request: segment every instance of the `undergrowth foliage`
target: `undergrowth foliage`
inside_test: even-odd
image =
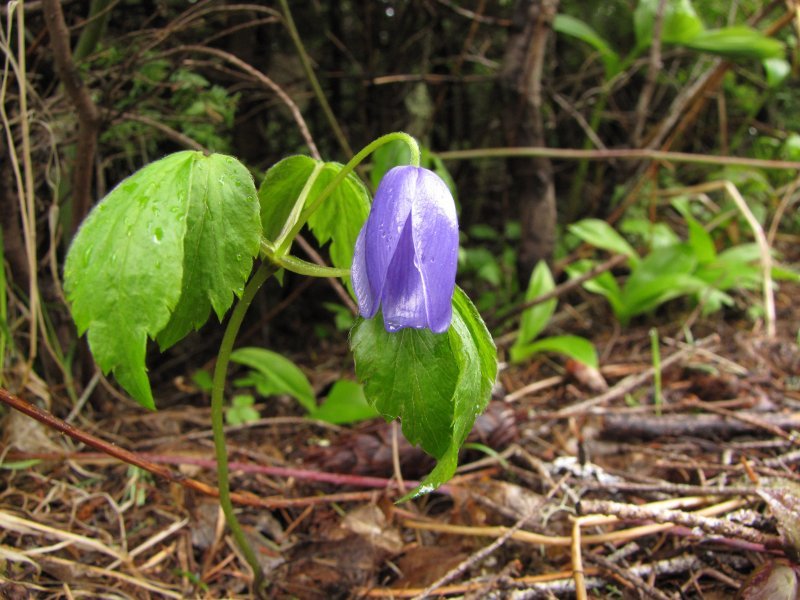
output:
[[[269,171],[258,193],[247,169],[233,157],[189,151],[179,152],[148,165],[118,185],[91,212],[70,246],[65,269],[65,289],[78,330],[87,333],[93,355],[105,373],[113,372],[118,382],[145,408],[156,409],[146,371],[145,358],[147,339],[156,341],[163,351],[206,323],[212,310],[221,322],[236,296],[241,298],[255,259],[302,274],[348,278],[355,244],[369,209],[369,194],[351,170],[371,149],[346,167],[301,156],[286,158]],[[452,318],[432,332],[426,322],[385,329],[374,309],[356,322],[351,335],[357,374],[365,383],[366,399],[387,419],[401,418],[405,435],[441,462],[410,497],[439,486],[454,474],[458,452],[475,420],[487,404],[496,372],[494,345],[478,313],[461,290],[442,299],[452,306]],[[306,222],[320,244],[330,242],[333,271],[306,263],[288,253],[295,235]],[[401,314],[411,298],[427,303],[428,285],[453,290],[455,268],[418,288],[383,292]],[[437,252],[450,252],[453,257],[438,257],[439,264],[455,259],[455,249],[441,249],[436,235],[424,229],[407,234],[435,261]],[[399,277],[398,268],[416,273],[422,268],[416,258],[397,263],[389,277]],[[413,218],[430,223],[430,211],[440,200],[429,197]],[[374,147],[398,138],[411,145],[417,157],[416,142],[401,133],[382,137]],[[409,202],[408,198],[383,195],[382,204]],[[434,173],[415,166],[443,188],[447,187]]]
[[[437,460],[435,466],[402,500],[429,493],[451,478],[476,418],[486,409],[498,371],[497,350],[470,295],[487,318],[510,370],[503,384],[525,379],[526,386],[505,397],[515,402],[553,366],[567,386],[580,384],[578,373],[591,372],[602,382],[614,344],[604,337],[609,322],[627,331],[657,318],[660,326],[650,328],[654,390],[625,394],[638,411],[670,409],[670,378],[660,379],[673,339],[660,320],[677,314],[689,346],[695,320],[743,314],[770,340],[781,334],[779,293],[800,277],[782,258],[784,228],[800,229],[796,206],[800,119],[793,79],[796,75],[796,6],[745,0],[730,5],[702,0],[638,0],[476,3],[309,3],[292,8],[313,56],[308,56],[285,0],[276,4],[172,3],[126,3],[124,20],[113,2],[70,3],[47,0],[37,3],[8,2],[0,38],[6,57],[0,114],[13,160],[0,160],[0,197],[19,198],[1,219],[5,269],[0,274],[0,358],[4,360],[3,387],[35,393],[54,415],[79,416],[101,375],[87,384],[60,293],[57,260],[66,254],[64,286],[72,317],[99,367],[148,411],[165,404],[151,388],[147,356],[166,351],[215,317],[226,324],[213,374],[195,371],[194,384],[210,393],[220,501],[233,534],[260,583],[259,562],[245,540],[231,504],[223,426],[253,423],[260,418],[256,397],[290,396],[308,418],[344,425],[377,416],[400,420],[405,437]],[[266,348],[234,347],[245,313],[262,285],[287,273],[331,279],[344,304],[321,303],[348,336],[358,382],[337,379],[322,400],[303,371],[282,354]],[[776,520],[790,566],[769,559],[746,586],[769,599],[776,580],[797,590],[799,490],[780,481],[757,492]],[[372,211],[372,194],[397,166],[435,181],[434,207],[447,216],[448,237],[423,232],[438,213],[425,206],[415,220],[391,199]],[[398,124],[442,153],[428,152],[405,134],[383,136],[352,157],[348,140],[370,140]],[[333,265],[326,268],[295,256],[302,228]],[[580,326],[563,326],[566,301],[588,298],[591,312]],[[125,499],[138,506],[147,502],[144,470],[132,469]],[[442,250],[448,266],[428,285],[425,259]],[[526,242],[545,232],[554,243],[535,256],[525,252]],[[532,208],[547,201],[558,199],[559,227]],[[369,220],[399,226],[389,248]],[[536,399],[535,409],[553,408],[573,392]],[[105,185],[144,165],[108,193]],[[246,374],[228,382],[230,361]],[[61,65],[77,37],[72,64]],[[63,4],[62,32],[52,28]],[[466,293],[453,281],[456,262]]]

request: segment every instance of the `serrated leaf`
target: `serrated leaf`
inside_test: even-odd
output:
[[[196,163],[192,176],[184,251],[181,295],[168,324],[157,336],[162,351],[183,338],[193,329],[198,329],[207,321],[212,307],[220,322],[232,304],[234,295],[241,296],[244,285],[252,268],[253,259],[259,252],[261,233],[258,202],[254,182],[248,170],[237,160],[228,156],[213,154]]]
[[[535,339],[548,323],[556,309],[557,299],[552,299],[533,306],[525,310],[522,315],[519,335],[514,345],[521,346]],[[555,285],[551,272],[545,261],[539,261],[531,274],[524,301],[528,302],[553,290]]]
[[[458,363],[451,350],[448,333],[436,334],[426,329],[404,329],[390,334],[384,329],[382,316],[379,312],[374,319],[358,319],[351,333],[350,342],[354,357],[357,377],[363,382],[368,400],[387,421],[400,417],[404,436],[411,444],[420,445],[428,453],[437,458],[443,456],[451,441],[454,409],[453,396],[459,375]]]
[[[496,347],[483,321],[472,303],[463,291],[457,287],[453,299],[453,319],[449,332],[451,351],[458,361],[459,376],[453,396],[454,410],[452,434],[449,445],[433,469],[416,488],[400,499],[399,503],[434,490],[452,477],[457,467],[459,449],[463,445],[473,426],[476,418],[484,411],[491,397],[491,392],[497,373]]]
[[[311,205],[344,166],[335,162],[322,163],[306,156],[293,156],[279,162],[269,170],[258,192],[261,208],[261,219],[265,238],[275,242],[283,229],[312,173],[319,168],[306,198],[305,207]],[[358,177],[351,173],[341,182],[310,216],[307,224],[320,246],[330,242],[329,254],[333,265],[338,268],[347,269],[351,267],[355,242],[370,210],[370,195]]]
[[[233,300],[233,293],[241,291],[258,249],[260,233],[252,179],[242,165],[230,157],[187,151],[174,154],[148,165],[121,183],[96,206],[77,233],[65,263],[65,289],[79,333],[88,332],[88,340],[95,359],[105,373],[113,371],[119,383],[141,404],[150,410],[155,408],[145,366],[146,338],[159,339],[164,347],[206,321],[212,306],[221,318]]]
[[[145,167],[119,184],[92,210],[73,240],[65,262],[65,290],[79,334],[87,332],[89,344],[96,361],[105,374],[113,370],[118,382],[141,404],[151,410],[155,407],[145,367],[146,340],[155,337],[164,327],[180,297],[187,215],[193,168],[204,157],[199,152],[180,152],[164,158]]]
[[[258,197],[261,209],[261,220],[264,236],[267,240],[275,241],[282,230],[295,204],[309,177],[319,161],[307,156],[297,155],[285,158],[274,165],[269,169],[258,191]]]
[[[308,225],[320,246],[330,242],[329,254],[333,265],[338,268],[349,269],[351,266],[356,239],[369,213],[370,207],[370,196],[360,179],[351,172],[335,189],[309,218]],[[313,185],[307,204],[311,203],[327,186],[343,167],[340,163],[327,162],[324,166]]]
[[[231,352],[231,361],[250,367],[268,382],[270,394],[288,394],[295,398],[309,413],[317,409],[314,391],[304,373],[291,361],[280,354],[262,348],[252,347],[244,347]]]
[[[794,561],[800,561],[800,484],[787,479],[767,480],[767,485],[758,490],[758,494],[768,505],[777,522],[785,550]]]
[[[598,357],[593,344],[588,340],[579,336],[565,335],[544,338],[535,342],[512,347],[510,354],[512,362],[520,362],[537,353],[544,352],[555,352],[566,356],[594,368],[598,368]]]
[[[401,418],[404,436],[412,443],[421,445],[424,450],[438,459],[438,464],[416,489],[409,493],[403,500],[431,491],[452,477],[457,465],[458,452],[478,416],[488,404],[497,371],[496,349],[489,333],[473,305],[461,289],[456,288],[453,298],[453,317],[450,328],[443,334],[434,334],[428,330],[404,329],[395,333],[387,333],[383,327],[381,314],[370,320],[359,319],[351,332],[350,344],[354,355],[357,375],[363,383],[367,399],[386,420]]]

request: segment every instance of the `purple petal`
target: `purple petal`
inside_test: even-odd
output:
[[[427,313],[427,325],[434,333],[441,333],[447,330],[452,318],[452,297],[454,292],[458,253],[458,224],[454,201],[447,185],[431,171],[420,169],[418,173],[415,199],[412,210],[411,225],[413,236],[414,253],[417,261],[417,268],[421,274]]]
[[[373,295],[367,274],[365,247],[365,240],[366,224],[361,230],[357,238],[354,251],[353,261],[351,269],[351,280],[358,304],[361,316],[368,318],[374,317],[378,309],[379,302],[379,298]]]
[[[395,253],[402,231],[411,210],[417,179],[409,176],[411,167],[395,167],[386,173],[379,184],[366,225],[365,244],[367,275],[373,298],[380,299],[383,295],[383,288],[389,266]]]
[[[428,326],[424,288],[414,252],[411,217],[403,227],[395,252],[387,273],[381,300],[384,321],[384,325],[387,331],[393,332],[405,327],[423,328]]]

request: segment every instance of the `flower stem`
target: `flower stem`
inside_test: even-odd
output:
[[[264,574],[253,550],[246,539],[234,511],[230,491],[228,458],[224,430],[223,410],[224,406],[224,390],[228,367],[233,346],[247,310],[259,288],[276,272],[276,266],[265,262],[258,269],[248,283],[240,299],[231,313],[218,353],[212,382],[211,401],[211,419],[217,466],[219,501],[232,535],[235,541],[254,573],[254,589],[257,596],[264,582]]]
[[[368,156],[382,146],[393,141],[402,141],[409,147],[410,155],[409,164],[416,167],[420,166],[420,151],[417,141],[411,136],[403,132],[393,132],[380,137],[363,148],[343,167],[323,190],[313,203],[304,210],[297,221],[286,235],[282,237],[282,241],[275,251],[275,255],[285,255],[292,242],[310,216],[349,174]]]

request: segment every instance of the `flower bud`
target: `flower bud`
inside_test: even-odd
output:
[[[446,332],[452,319],[452,298],[454,290],[459,238],[455,203],[447,185],[432,171],[420,167],[402,166],[393,168],[385,174],[376,192],[371,211],[357,239],[351,271],[353,284],[361,315],[366,318],[373,318],[381,307],[386,331],[393,332],[406,328],[427,328],[436,333]]]

